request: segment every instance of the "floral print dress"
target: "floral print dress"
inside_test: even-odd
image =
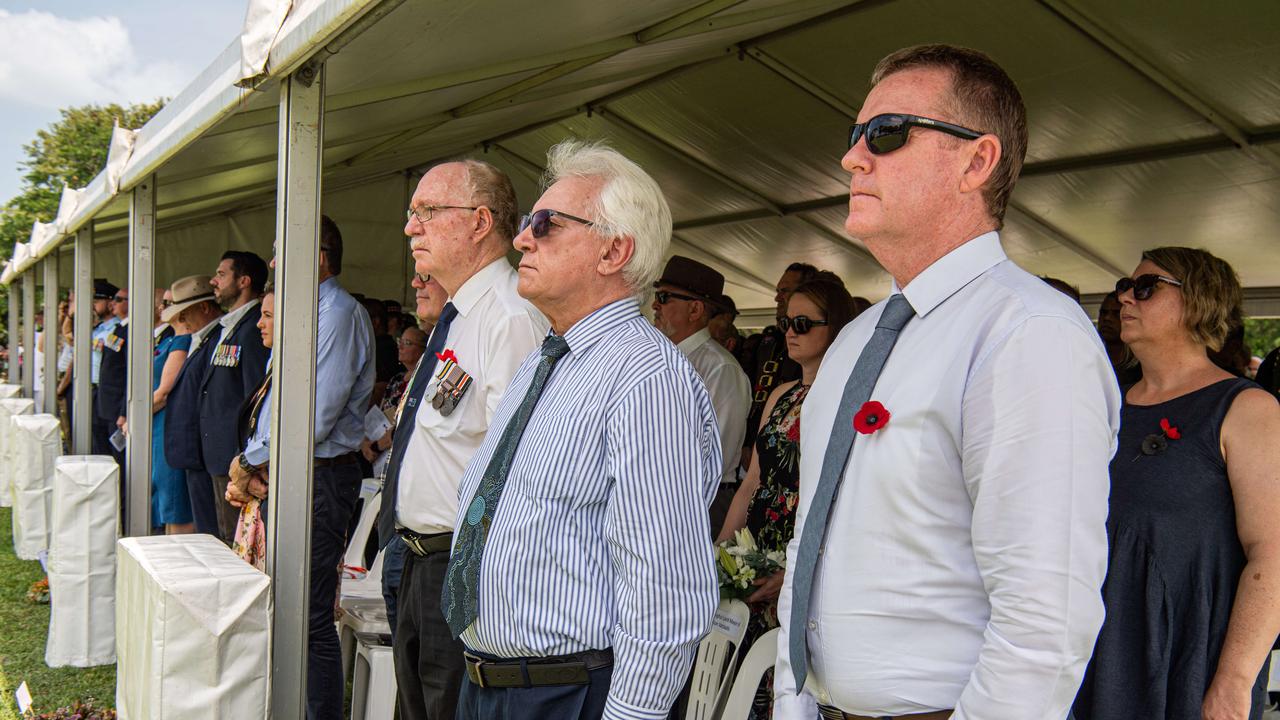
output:
[[[798,383],[780,396],[756,439],[756,460],[759,464],[760,484],[750,502],[747,512],[747,525],[762,552],[784,551],[794,533],[795,513],[799,497],[800,411],[809,386]],[[777,626],[776,603],[770,603],[768,607],[753,607],[751,634],[757,635]]]

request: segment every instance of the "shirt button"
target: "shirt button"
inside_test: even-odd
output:
[[[816,631],[817,629],[817,625],[816,621],[815,621],[810,620],[808,624],[808,628],[811,630]]]
[[[818,553],[820,556],[824,554],[825,550],[825,548],[824,547],[820,547],[818,550]]]

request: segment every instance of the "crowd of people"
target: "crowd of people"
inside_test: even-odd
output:
[[[355,297],[341,286],[343,239],[335,222],[321,220],[307,717],[340,718],[344,689],[333,607],[362,477],[382,480],[377,535],[402,719],[664,718],[677,703],[719,598],[713,547],[748,530],[763,552],[786,554],[785,568],[754,581],[748,641],[778,627],[778,666],[757,694],[753,716],[788,718],[1259,718],[1265,700],[1266,660],[1280,629],[1280,538],[1267,530],[1280,509],[1280,446],[1277,396],[1248,378],[1239,283],[1230,265],[1200,249],[1153,246],[1102,304],[1095,329],[1068,283],[1027,274],[1004,256],[998,232],[1026,150],[1026,114],[1015,83],[985,54],[949,46],[919,46],[888,55],[877,67],[841,166],[851,175],[848,233],[860,239],[894,279],[893,293],[879,304],[851,295],[837,274],[797,261],[777,280],[776,324],[744,338],[722,273],[689,257],[668,256],[672,219],[660,186],[638,165],[604,145],[568,141],[550,149],[544,192],[522,218],[512,181],[497,167],[471,159],[434,166],[414,190],[404,230],[414,262],[414,318],[394,302]],[[268,523],[262,501],[289,484],[270,470],[274,264],[246,251],[228,251],[212,274],[183,277],[155,296],[152,525],[165,532],[209,532],[262,568]],[[98,279],[93,300],[94,450],[121,459],[129,292]],[[59,393],[69,393],[70,357],[59,359]]]

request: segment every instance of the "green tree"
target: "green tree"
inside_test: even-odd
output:
[[[51,222],[56,216],[63,187],[81,188],[88,184],[105,166],[113,127],[117,120],[122,127],[137,129],[142,126],[163,107],[165,100],[123,107],[117,104],[93,105],[63,109],[60,120],[37,132],[34,142],[23,146],[26,157],[19,165],[23,173],[20,193],[0,207],[0,264],[12,257],[14,244],[28,241],[34,221]],[[0,292],[0,322],[7,324],[7,293]],[[0,342],[8,343],[7,328]]]

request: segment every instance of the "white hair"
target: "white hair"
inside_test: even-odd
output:
[[[658,183],[637,164],[603,143],[566,140],[551,148],[548,153],[548,167],[543,180],[545,188],[562,179],[570,177],[601,179],[602,184],[591,208],[592,230],[601,237],[610,238],[629,236],[634,239],[634,253],[623,271],[624,280],[637,295],[647,292],[660,275],[670,242],[673,225],[670,208]]]

